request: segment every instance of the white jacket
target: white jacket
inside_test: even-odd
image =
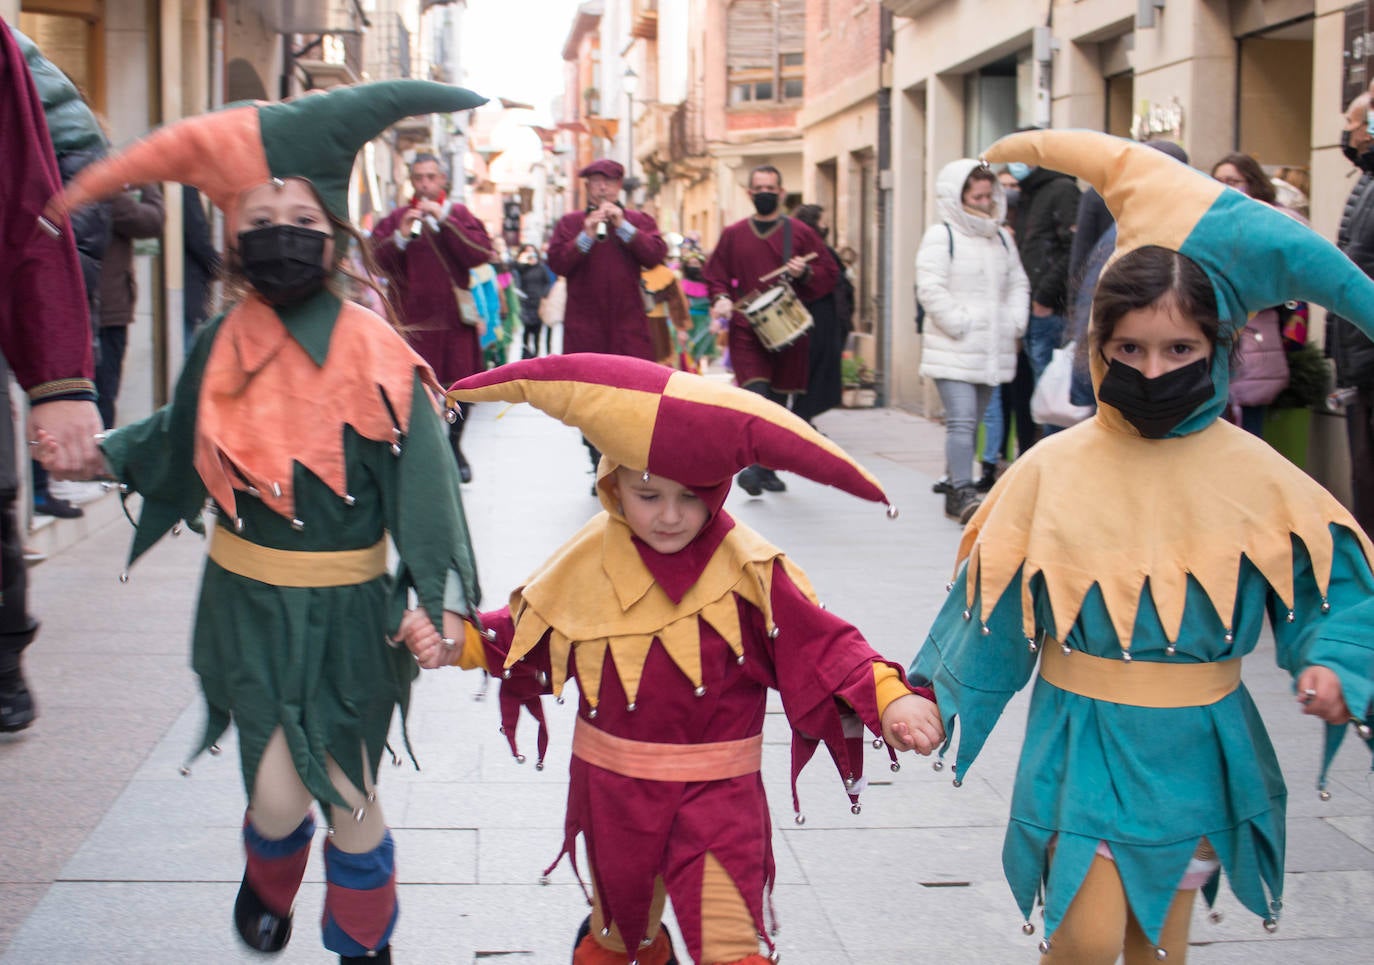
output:
[[[941,220],[926,229],[916,257],[917,296],[925,312],[921,376],[988,385],[1009,383],[1015,375],[1017,342],[1026,329],[1029,310],[1029,284],[1010,233],[999,227],[1005,215],[1005,196],[1000,184],[994,188],[996,210],[993,218],[982,218],[964,211],[961,198],[965,180],[979,162],[965,158],[944,166],[936,181],[936,206]]]

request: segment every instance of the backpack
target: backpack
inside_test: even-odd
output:
[[[917,286],[913,282],[913,292],[916,310],[915,319],[917,334],[924,334],[925,311],[920,302]],[[948,234],[948,246],[949,256],[952,262],[954,251],[953,232],[948,222],[942,222]],[[1006,236],[999,226],[997,234],[1004,248],[1009,250]]]

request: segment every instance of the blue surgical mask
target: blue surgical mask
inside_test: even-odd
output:
[[[1018,182],[1023,180],[1030,174],[1032,170],[1031,166],[1023,162],[1012,161],[1007,163],[1007,170]]]

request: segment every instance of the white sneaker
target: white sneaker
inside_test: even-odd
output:
[[[76,505],[88,503],[101,497],[106,490],[99,482],[89,481],[59,480],[51,480],[49,484],[49,492],[51,496],[66,500]]]

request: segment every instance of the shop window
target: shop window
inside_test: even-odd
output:
[[[727,82],[730,106],[773,105],[800,101],[804,95],[805,0],[735,0],[727,11]]]

